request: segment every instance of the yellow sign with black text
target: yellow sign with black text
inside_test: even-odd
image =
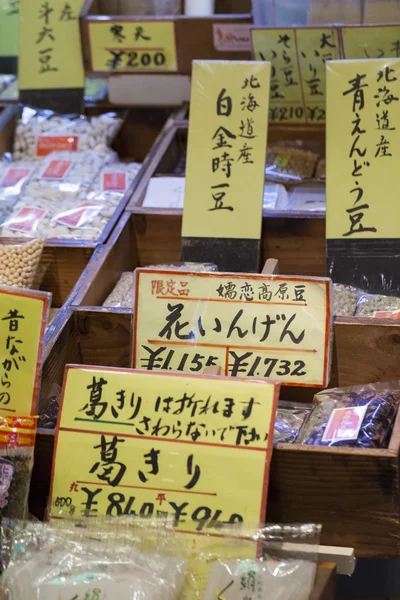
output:
[[[400,55],[400,25],[381,25],[353,26],[341,26],[342,34],[344,58],[350,59],[398,58]]]
[[[133,368],[201,373],[205,367],[220,366],[225,374],[235,377],[252,377],[271,378],[287,385],[325,387],[329,380],[331,315],[330,300],[330,279],[220,273],[194,273],[145,269],[136,269],[134,321]]]
[[[83,0],[49,0],[45,2],[41,0],[20,0],[19,43],[19,53],[18,76],[20,90],[61,89],[84,88],[84,74],[79,23],[79,14],[83,4]]]
[[[359,60],[333,61],[327,64],[327,221],[326,230],[328,239],[350,239],[371,238],[399,238],[397,221],[393,216],[393,209],[397,204],[397,158],[400,153],[400,139],[397,132],[400,122],[400,59],[372,59]]]
[[[176,72],[178,68],[177,48],[175,22],[161,19],[148,21],[136,20],[129,20],[119,21],[113,19],[104,21],[89,21],[88,26],[91,72],[104,74],[111,73],[156,72]]]
[[[0,342],[1,346],[0,361],[0,414],[7,415],[35,415],[36,401],[40,377],[42,352],[50,300],[50,294],[15,290],[8,288],[0,287]]]
[[[18,26],[19,16],[19,0],[0,0],[0,57],[14,57],[18,56],[18,38],[19,30]]]
[[[95,515],[157,517],[172,518],[177,528],[185,532],[206,532],[207,528],[239,523],[250,524],[264,522],[275,413],[280,384],[253,380],[234,380],[223,377],[144,372],[122,369],[68,366],[66,370],[54,453],[51,498],[52,514]],[[236,494],[238,480],[247,494]]]
[[[269,86],[270,80],[270,63],[239,61],[194,61],[193,66],[184,208],[182,230],[182,237],[209,238],[233,238],[251,240],[258,240],[261,234],[267,140]]]

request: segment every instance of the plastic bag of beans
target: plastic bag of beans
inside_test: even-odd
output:
[[[25,288],[32,288],[36,278],[41,258],[44,245],[44,240],[40,238],[36,238],[23,243],[11,244],[0,244],[0,278],[3,285]]]

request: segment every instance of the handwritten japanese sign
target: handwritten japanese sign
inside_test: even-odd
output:
[[[176,72],[178,68],[175,21],[157,20],[151,21],[130,20],[120,21],[115,20],[97,21],[89,21],[88,25],[91,63],[91,72],[100,73],[116,72],[121,73],[144,72]]]
[[[270,75],[270,65],[265,63],[226,61],[193,61],[193,75],[187,158],[187,168],[182,233],[182,237],[259,239],[261,233],[267,138],[267,115]]]
[[[84,0],[20,0],[20,46],[18,71],[19,79],[19,86],[20,90],[84,88],[84,73],[81,49],[79,22],[79,14]]]
[[[19,9],[19,0],[0,0],[0,57],[5,57],[18,56],[18,31]]]
[[[0,342],[1,346],[0,359],[0,414],[31,415],[35,414],[37,396],[41,366],[41,360],[45,329],[50,300],[50,294],[37,292],[33,293],[0,287]]]
[[[106,514],[111,516],[130,515],[172,518],[179,529],[194,532],[207,531],[208,527],[226,524],[264,521],[274,420],[279,384],[271,382],[165,373],[152,373],[120,369],[70,366],[66,369],[54,455],[51,500],[52,511],[69,508],[72,514]],[[238,480],[247,494],[236,494]]]
[[[311,123],[320,124],[325,122],[325,61],[340,58],[340,52],[337,28],[332,27],[304,27],[283,29],[271,28],[251,28],[253,51],[254,59],[270,61],[272,65],[269,114],[271,122],[286,123]]]
[[[400,25],[378,25],[380,26],[371,25],[369,26],[342,26],[343,49],[344,57],[348,59],[395,58],[400,58]]]
[[[397,222],[393,217],[393,207],[397,205],[397,161],[400,154],[400,141],[397,131],[400,121],[400,59],[373,59],[356,61],[333,61],[327,65],[328,114],[327,129],[327,239],[379,238],[399,238]]]
[[[218,365],[229,376],[274,378],[287,385],[322,386],[328,384],[329,372],[330,299],[330,280],[321,278],[302,278],[258,275],[239,275],[227,273],[195,273],[137,269],[136,278],[133,367],[151,370],[158,369],[199,373],[206,367]]]

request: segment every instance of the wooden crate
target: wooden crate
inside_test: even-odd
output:
[[[322,544],[354,547],[358,557],[377,557],[386,558],[398,556],[400,551],[399,496],[399,479],[398,466],[400,442],[400,412],[387,450],[372,450],[303,446],[284,444],[274,449],[271,468],[268,505],[266,519],[270,522],[317,522],[323,525]],[[124,310],[112,311],[98,308],[67,310],[60,327],[55,330],[46,345],[39,406],[42,410],[54,382],[61,386],[65,364],[97,365],[127,368],[130,364],[132,337],[132,312]],[[352,320],[340,319],[335,322],[335,342],[331,384],[349,385],[400,379],[400,327],[396,323],[385,321],[378,324],[372,319],[355,324]],[[54,437],[54,432],[40,432],[37,440],[35,465],[30,499],[33,515],[42,516],[48,496]],[[307,401],[311,400],[315,391],[307,388],[282,388],[281,397]]]
[[[188,17],[182,15],[162,17],[175,22],[178,66],[178,74],[187,75],[191,73],[192,61],[196,59],[209,60],[251,60],[251,50],[241,51],[221,51],[216,48],[214,42],[214,25],[229,25],[252,24],[251,9],[251,0],[216,0],[215,14],[209,17]],[[86,71],[90,73],[96,73],[93,69],[91,63],[91,42],[89,32],[89,23],[104,21],[105,18],[121,21],[133,22],[142,20],[151,21],[158,18],[154,16],[133,16],[129,13],[128,2],[121,6],[118,0],[86,0],[80,14],[83,53]],[[181,0],[181,13],[183,13],[184,0]]]
[[[40,265],[46,269],[41,289],[51,292],[53,296],[53,307],[59,307],[72,299],[71,292],[86,266],[93,253],[98,246],[105,243],[123,212],[130,195],[140,180],[141,174],[139,174],[132,186],[116,209],[114,214],[106,226],[98,240],[94,241],[57,239],[47,239]],[[144,170],[148,161],[151,165],[152,152],[157,148],[156,139],[162,130],[164,136],[174,121],[169,121],[170,111],[163,109],[131,109],[127,115],[122,127],[115,140],[113,147],[118,153],[122,160],[136,160],[143,163]],[[0,152],[11,151],[12,147],[18,108],[10,105],[0,115]],[[17,243],[17,238],[0,238],[0,243]],[[178,111],[177,115],[184,115],[187,108],[183,108]],[[90,115],[98,114],[98,110],[88,110]]]

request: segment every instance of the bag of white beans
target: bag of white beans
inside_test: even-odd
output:
[[[41,258],[44,245],[44,240],[40,238],[36,238],[23,243],[11,244],[0,244],[0,280],[2,284],[15,287],[28,288],[32,288],[35,281]]]

